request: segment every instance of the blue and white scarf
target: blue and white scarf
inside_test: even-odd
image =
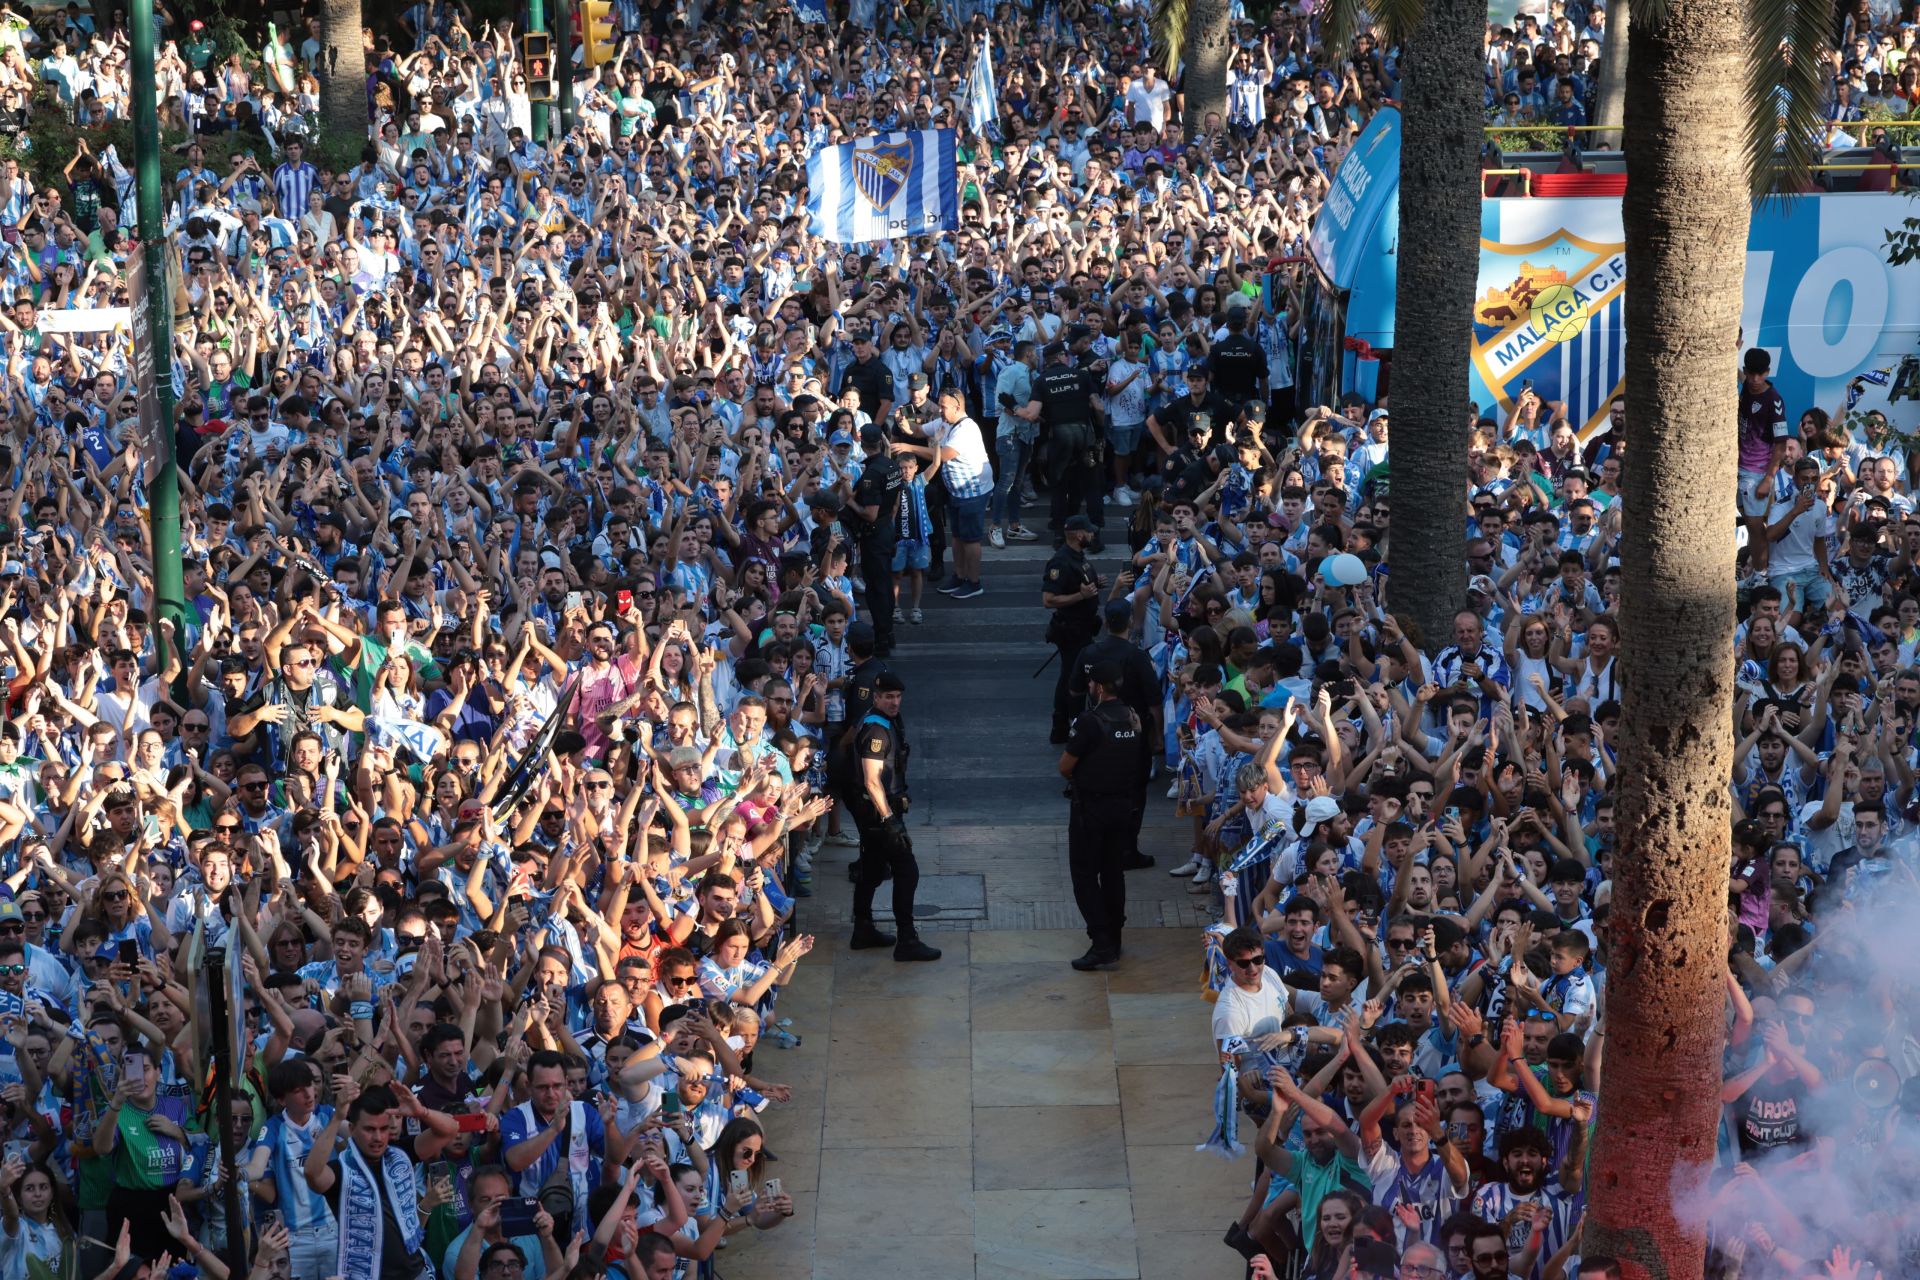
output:
[[[380,1274],[384,1230],[381,1216],[380,1189],[356,1145],[350,1140],[342,1151],[337,1270],[340,1280],[376,1280]],[[411,1162],[401,1149],[390,1145],[382,1157],[381,1174],[387,1198],[410,1256],[420,1259],[420,1277],[432,1278],[432,1267],[424,1252]]]
[[[1247,870],[1263,860],[1270,860],[1285,840],[1291,839],[1293,834],[1283,821],[1276,819],[1271,821],[1241,849],[1229,864],[1227,869],[1232,872],[1239,873]]]
[[[1230,1058],[1224,1065],[1213,1096],[1213,1128],[1207,1139],[1195,1147],[1196,1151],[1215,1155],[1229,1160],[1239,1158],[1246,1150],[1237,1137],[1237,1072],[1234,1060]],[[1248,1052],[1248,1046],[1234,1038],[1223,1046],[1227,1053]],[[343,1280],[356,1280],[353,1276]]]

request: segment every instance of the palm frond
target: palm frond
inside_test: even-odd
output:
[[[1658,26],[1663,24],[1666,18],[1667,0],[1630,0],[1633,10],[1632,22],[1644,22],[1650,26]]]
[[[1370,0],[1369,6],[1375,19],[1384,30],[1386,40],[1390,43],[1403,45],[1413,38],[1413,33],[1425,16],[1426,0]]]
[[[1155,0],[1149,22],[1150,45],[1154,61],[1168,81],[1172,82],[1178,77],[1180,64],[1183,54],[1191,0]]]
[[[1810,179],[1822,153],[1825,128],[1830,11],[1807,0],[1752,0],[1747,4],[1749,49],[1747,95],[1749,125],[1746,153],[1752,189],[1757,198],[1802,188]]]
[[[1351,46],[1356,33],[1369,13],[1367,0],[1330,0],[1319,14],[1322,47],[1332,61],[1342,59]]]

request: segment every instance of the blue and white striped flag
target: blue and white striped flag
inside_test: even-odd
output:
[[[967,119],[974,132],[983,136],[993,136],[996,130],[999,111],[995,78],[992,63],[990,36],[984,33],[967,84]]]
[[[958,208],[955,135],[951,129],[888,133],[818,150],[807,160],[808,204],[813,234],[838,243],[855,243],[923,235],[958,229]]]
[[[827,25],[830,20],[827,7],[827,0],[795,0],[794,5],[795,12],[802,22],[818,25]]]

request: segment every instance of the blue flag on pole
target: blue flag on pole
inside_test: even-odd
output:
[[[978,135],[991,136],[998,119],[999,109],[989,35],[983,34],[967,84],[967,108],[969,125]]]
[[[955,131],[943,129],[891,133],[862,138],[850,143],[821,148],[807,159],[808,203],[812,234],[839,243],[855,243],[939,233],[958,229],[958,206]]]
[[[794,0],[795,14],[805,23],[820,25],[826,25],[830,22],[826,0]]]

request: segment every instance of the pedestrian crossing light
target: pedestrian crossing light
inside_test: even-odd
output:
[[[546,32],[528,32],[522,36],[522,63],[525,69],[528,98],[532,102],[549,102],[554,100],[554,83],[552,77],[551,37]]]
[[[611,0],[581,0],[579,9],[584,65],[591,68],[614,60],[618,46],[618,32]]]

